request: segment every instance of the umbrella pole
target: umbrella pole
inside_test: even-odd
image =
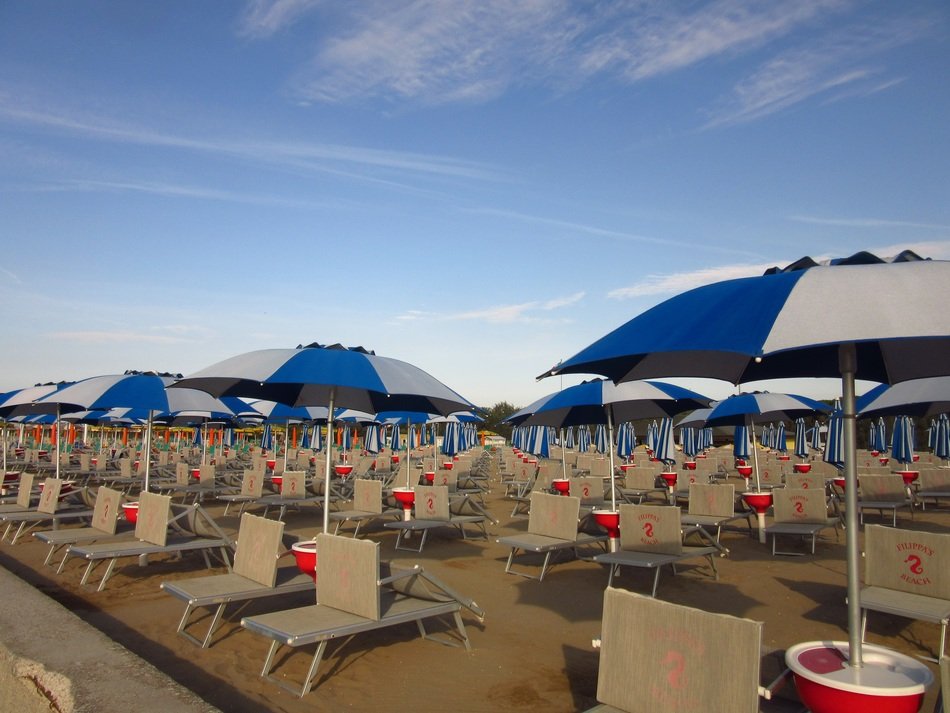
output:
[[[755,434],[754,428],[751,417],[750,417],[748,425],[748,430],[751,435],[751,447],[753,458],[753,462],[756,487],[756,493],[761,492],[759,472]]]
[[[608,439],[608,455],[610,478],[611,504],[611,511],[616,512],[615,480],[614,465],[614,446],[613,433],[612,410],[609,406],[606,407],[607,417]]]
[[[856,367],[856,349],[853,343],[839,346],[839,368],[842,379],[843,432],[845,449],[845,487],[848,618],[850,665],[854,668],[862,668],[863,662],[861,627],[860,588],[857,498],[856,419],[855,379]]]
[[[145,465],[144,476],[144,492],[149,492],[150,478],[150,451],[151,445],[152,417],[152,411],[149,409],[146,427],[145,439],[145,443],[143,455]]]
[[[323,533],[328,535],[329,529],[330,488],[332,445],[328,443],[327,453],[325,460],[325,486],[324,501],[323,524]],[[328,435],[328,442],[330,441],[333,425],[334,403],[335,389],[331,389],[330,393],[327,419]]]
[[[566,463],[566,451],[564,438],[563,427],[559,431],[562,459],[562,478],[567,480]]]
[[[56,446],[55,455],[56,461],[55,476],[58,480],[60,476],[60,460],[61,440],[59,432],[60,420],[60,406],[57,402],[56,409],[56,418],[54,427],[56,430]]]

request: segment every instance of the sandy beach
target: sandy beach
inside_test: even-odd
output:
[[[301,700],[258,676],[269,642],[240,628],[240,616],[233,608],[209,649],[203,650],[174,633],[184,606],[160,590],[161,582],[206,574],[201,557],[152,561],[147,568],[125,563],[100,594],[79,584],[82,566],[74,560],[61,576],[42,564],[46,548],[34,540],[0,546],[0,563],[216,707],[226,711],[359,711],[380,709],[471,712],[494,711],[578,711],[596,704],[598,653],[590,644],[600,633],[602,599],[608,572],[599,564],[577,560],[556,564],[542,582],[504,574],[507,549],[495,541],[497,537],[526,530],[527,519],[513,516],[495,472],[485,506],[501,523],[490,527],[491,538],[463,540],[449,529],[432,532],[422,554],[394,551],[395,533],[377,526],[364,535],[381,544],[381,558],[396,563],[418,563],[479,604],[486,613],[484,623],[462,610],[473,650],[449,648],[420,639],[413,624],[360,635],[337,651],[331,649],[314,690]],[[719,581],[700,560],[682,565],[677,576],[663,572],[657,595],[662,600],[764,622],[763,684],[779,674],[783,649],[798,642],[819,639],[847,640],[844,532],[820,540],[814,556],[776,557],[745,530],[735,529],[722,534],[730,556],[718,559]],[[934,656],[939,642],[939,626],[872,613],[867,639],[911,655]],[[947,533],[947,509],[928,507],[926,511],[900,515],[899,526]],[[317,509],[287,514],[286,532],[306,540],[320,528]],[[311,660],[312,647],[306,647],[281,662],[280,670],[299,680]],[[313,603],[312,592],[252,605],[243,614]],[[628,569],[614,584],[647,594],[652,575]],[[224,506],[208,500],[207,507],[227,531],[237,532],[237,512],[223,516]],[[922,710],[932,710],[938,691],[933,685]],[[791,684],[782,695],[795,698]]]

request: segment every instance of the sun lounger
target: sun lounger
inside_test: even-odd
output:
[[[773,691],[787,679],[782,675],[767,688],[760,687],[762,623],[687,607],[608,587],[605,592],[596,698],[602,704],[589,709],[587,713],[655,713],[659,711],[728,711],[732,713],[754,713],[760,710],[760,697],[770,699]]]
[[[922,509],[925,509],[926,501],[932,499],[935,507],[939,506],[939,500],[944,499],[950,499],[950,469],[928,469],[921,471],[915,484],[916,488],[914,496],[921,504]]]
[[[542,581],[552,560],[552,556],[566,554],[578,556],[578,548],[591,545],[603,545],[607,539],[607,535],[596,535],[578,531],[580,512],[580,498],[533,492],[531,498],[527,533],[501,537],[497,542],[510,548],[505,570],[506,573],[512,574]],[[511,569],[515,556],[519,552],[544,555],[540,573],[536,576]]]
[[[199,552],[203,556],[206,566],[211,567],[209,552],[217,551],[223,564],[231,570],[228,549],[233,549],[234,543],[199,505],[172,505],[170,497],[142,492],[140,498],[140,504],[135,533],[136,540],[95,542],[91,544],[70,546],[66,557],[79,557],[89,561],[80,584],[86,585],[96,565],[104,561],[108,563],[96,591],[102,591],[111,576],[118,561],[125,558],[134,557],[139,559],[140,564],[146,562],[149,556],[167,554],[179,555],[188,552]]]
[[[50,564],[56,552],[73,544],[86,543],[102,539],[111,538],[116,535],[121,506],[122,494],[116,490],[101,486],[95,491],[95,503],[92,513],[90,526],[60,530],[33,532],[34,538],[48,545],[49,549],[43,564]],[[66,559],[64,556],[57,571],[61,572]],[[129,528],[126,533],[131,536],[134,532]]]
[[[711,546],[684,546],[679,507],[656,505],[634,505],[626,504],[620,506],[620,550],[596,555],[593,561],[608,565],[609,574],[607,587],[612,586],[615,575],[625,566],[652,569],[654,573],[651,596],[655,597],[661,569],[665,565],[669,564],[676,575],[676,564],[685,560],[705,557],[708,561],[714,578],[719,580],[714,555],[720,554],[718,548]]]
[[[467,539],[465,525],[474,525],[480,529],[483,536],[488,540],[488,534],[485,522],[489,517],[485,511],[467,496],[458,497],[454,504],[450,506],[448,488],[444,486],[415,486],[414,515],[412,519],[385,523],[384,528],[398,530],[395,549],[422,552],[429,531],[436,528],[452,527],[459,531],[463,539]],[[405,547],[403,543],[409,533],[422,532],[418,548]]]
[[[906,530],[869,524],[865,529],[865,585],[860,594],[862,618],[862,641],[866,630],[868,610],[941,624],[938,657],[945,654],[947,628],[950,618],[950,535]]]
[[[64,481],[54,478],[47,478],[43,484],[43,488],[36,510],[4,514],[0,518],[6,525],[0,541],[5,540],[12,533],[9,544],[16,544],[20,537],[37,527],[49,523],[56,530],[62,522],[73,520],[91,518],[92,512],[87,487],[76,490],[61,498],[61,493]]]
[[[896,527],[898,509],[908,508],[913,519],[913,502],[908,496],[905,483],[900,475],[894,474],[886,475],[858,475],[859,489],[858,508],[860,524],[864,524],[864,510],[877,510],[883,516],[885,511],[890,510],[892,514],[892,525]]]
[[[354,483],[354,490],[352,508],[348,510],[332,511],[329,515],[329,520],[336,522],[334,534],[338,534],[344,524],[351,521],[355,522],[356,526],[353,533],[353,537],[357,537],[362,524],[382,519],[397,519],[402,517],[402,509],[384,507],[382,494],[383,488],[382,480],[356,479]]]
[[[162,590],[187,604],[176,632],[204,649],[208,647],[228,605],[235,602],[244,603],[270,597],[315,589],[313,578],[299,570],[296,565],[277,567],[279,558],[289,552],[283,545],[284,523],[244,513],[241,520],[232,572],[173,581],[166,581],[161,584]],[[187,631],[192,615],[196,610],[213,608],[214,612],[205,635],[199,639]]]
[[[218,495],[217,499],[226,503],[224,514],[226,516],[231,504],[236,503],[241,503],[241,514],[246,506],[259,500],[263,497],[263,489],[264,475],[263,471],[255,469],[244,469],[242,475],[240,492]]]
[[[666,487],[658,487],[656,481],[657,476],[655,469],[641,467],[626,470],[623,477],[625,486],[619,489],[619,493],[625,502],[632,504],[642,504],[643,500],[655,496],[664,501],[668,501],[667,491]]]
[[[18,479],[18,487],[15,502],[0,505],[0,515],[30,510],[34,497],[33,489],[34,474],[25,472],[21,472]]]
[[[405,623],[415,623],[422,637],[449,645],[471,648],[460,612],[463,605],[482,620],[485,613],[472,601],[460,596],[419,567],[401,571],[392,571],[380,565],[378,543],[320,533],[317,537],[317,605],[243,618],[241,624],[247,629],[272,640],[260,675],[303,698],[314,686],[318,669],[330,640]],[[272,673],[276,653],[283,646],[295,647],[318,644],[300,688],[290,686]],[[429,635],[423,621],[448,616],[453,617],[459,641]]]
[[[839,521],[837,517],[829,517],[827,503],[823,490],[811,489],[775,488],[773,492],[773,506],[774,522],[765,528],[766,536],[772,535],[772,555],[800,555],[804,553],[793,551],[777,551],[778,536],[789,536],[810,539],[811,554],[815,553],[816,539],[821,531],[830,527],[835,528],[836,539]]]
[[[697,525],[706,529],[715,528],[714,538],[719,543],[722,528],[731,523],[745,520],[752,535],[752,511],[742,512],[735,512],[735,490],[733,484],[691,484],[690,489],[688,511],[681,516],[683,525]]]

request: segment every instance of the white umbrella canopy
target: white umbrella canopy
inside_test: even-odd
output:
[[[907,250],[889,262],[863,252],[822,266],[807,258],[780,270],[771,270],[762,276],[724,281],[690,290],[653,307],[543,374],[596,373],[620,381],[649,378],[687,376],[717,378],[736,384],[776,378],[841,377],[845,451],[848,594],[849,664],[855,672],[863,667],[860,619],[860,554],[858,545],[855,408],[855,382],[857,378],[887,383],[950,375],[950,282],[950,262],[923,260]]]
[[[859,399],[857,403],[859,418],[889,415],[904,415],[916,417],[933,416],[950,410],[950,375],[905,381],[888,387],[873,394],[867,394]]]

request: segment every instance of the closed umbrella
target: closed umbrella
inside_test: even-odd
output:
[[[578,444],[577,448],[580,453],[586,453],[590,450],[592,438],[588,425],[582,425],[578,427]]]
[[[594,435],[594,446],[597,452],[602,454],[606,454],[608,450],[608,441],[607,432],[604,424],[597,424]]]
[[[776,428],[776,432],[775,441],[773,447],[779,454],[787,454],[787,442],[786,427],[784,422],[779,422]]]
[[[943,412],[936,421],[934,444],[933,450],[936,457],[942,460],[950,460],[950,421],[947,414]]]
[[[808,448],[806,436],[806,426],[804,417],[798,417],[795,421],[794,446],[794,455],[799,458],[804,462],[808,454]]]
[[[892,441],[891,456],[893,459],[905,466],[913,462],[914,454],[914,428],[909,416],[902,415],[895,418],[895,422]]]
[[[656,448],[654,452],[654,458],[666,464],[668,473],[673,471],[672,467],[675,463],[675,452],[673,440],[672,423],[672,419],[668,417],[661,419],[658,429],[657,434]]]
[[[843,419],[841,410],[836,410],[831,415],[828,422],[826,440],[823,456],[822,460],[840,469],[845,467],[847,455],[844,445]]]

